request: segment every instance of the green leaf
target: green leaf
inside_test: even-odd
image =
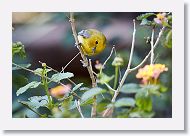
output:
[[[141,90],[142,89],[143,90],[148,91],[149,94],[151,95],[151,94],[159,96],[161,95],[160,90],[160,85],[145,85],[147,86],[142,86]]]
[[[150,112],[152,109],[152,101],[150,96],[148,92],[148,90],[143,90],[139,92],[135,95],[136,104],[141,110]]]
[[[12,44],[12,56],[14,57],[15,54],[17,54],[21,57],[23,58],[26,57],[24,46],[21,42],[16,42]]]
[[[154,15],[155,17],[155,13],[144,13],[146,14],[139,15],[137,18],[137,20],[141,20],[146,19],[149,17]]]
[[[102,84],[110,82],[114,77],[114,75],[110,76],[107,75],[102,72],[101,74],[98,74],[98,83]]]
[[[66,110],[70,110],[76,108],[76,106],[74,102],[75,101],[71,101],[73,100],[73,96],[70,96],[65,99],[64,100],[61,104],[62,105],[58,108],[63,112]]]
[[[42,75],[43,69],[42,68],[38,68],[35,70],[34,71],[35,74],[39,74]],[[46,69],[46,71],[47,73],[53,70],[51,69]]]
[[[32,65],[30,64],[19,64],[21,67],[28,68]],[[12,70],[19,70],[23,68],[18,67],[14,66],[16,67],[12,67]]]
[[[73,92],[80,88],[83,84],[84,83],[80,83],[76,85],[72,90],[72,92]]]
[[[156,114],[154,112],[150,112],[140,111],[134,111],[136,112],[131,112],[129,115],[130,118],[151,118]]]
[[[165,39],[164,45],[169,48],[172,48],[172,30],[171,30],[167,33],[166,37],[166,41]]]
[[[114,105],[116,107],[124,107],[122,106],[134,107],[135,105],[135,100],[132,98],[121,98],[117,100]]]
[[[39,86],[41,83],[41,82],[34,81],[26,85],[25,86],[20,88],[16,93],[17,97],[18,96],[26,91],[31,88],[35,88]]]
[[[51,81],[58,82],[61,80],[73,77],[75,75],[73,73],[68,72],[64,73],[57,73],[53,75],[52,74]]]
[[[146,19],[143,19],[140,24],[141,25],[151,25],[152,23],[152,22]]]
[[[129,94],[134,93],[138,93],[136,92],[140,91],[140,86],[138,84],[132,83],[127,83],[129,84],[124,84],[121,89],[121,92],[124,93]]]
[[[91,98],[86,101],[80,103],[80,105],[81,107],[89,105],[93,103],[93,98]],[[74,101],[73,103],[70,107],[69,110],[71,110],[77,107]]]
[[[168,88],[163,85],[160,85],[160,92],[163,93],[169,90],[168,89]]]
[[[87,91],[83,94],[81,98],[82,102],[84,102],[96,95],[98,95],[98,94],[106,92],[107,91],[101,88],[97,87],[95,88],[93,88]]]
[[[97,112],[99,113],[104,111],[107,107],[107,106],[110,102],[110,100],[106,99],[105,99],[100,102],[102,103],[98,103],[97,108]]]
[[[45,94],[45,96],[35,96],[28,98],[28,101],[18,101],[18,102],[28,106],[33,109],[37,109],[41,107],[47,107],[48,103],[48,98]]]

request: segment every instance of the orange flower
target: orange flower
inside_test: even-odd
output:
[[[51,89],[50,88],[50,93],[53,97],[57,98],[61,98],[62,97],[71,90],[71,86],[72,85],[68,84],[64,86],[60,85],[55,87]]]
[[[137,74],[136,77],[137,78],[141,79],[142,77],[142,83],[145,84],[146,84],[154,80],[154,81],[158,81],[156,80],[158,79],[160,74],[165,71],[168,71],[168,69],[165,65],[161,64],[155,64],[151,65],[147,65],[143,68],[141,68],[139,69]]]

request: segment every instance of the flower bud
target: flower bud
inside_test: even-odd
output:
[[[122,59],[120,56],[116,56],[113,61],[112,64],[112,65],[116,67],[117,66],[122,66],[124,63],[123,57]]]

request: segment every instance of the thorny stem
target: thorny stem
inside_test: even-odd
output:
[[[90,76],[92,82],[92,86],[93,88],[97,86],[96,84],[96,80],[94,75],[93,73],[92,66],[90,60],[89,62],[86,56],[85,56],[80,45],[77,35],[76,28],[75,24],[74,13],[71,12],[70,15],[70,20],[69,20],[70,22],[73,35],[74,39],[75,39],[75,43],[80,52],[81,56],[83,60],[83,62],[87,64],[87,66],[86,66]],[[91,113],[91,117],[95,117],[96,115],[96,106],[95,102],[96,104],[96,99],[94,99],[94,103],[92,107]]]

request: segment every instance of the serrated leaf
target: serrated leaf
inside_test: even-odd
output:
[[[52,76],[50,80],[56,82],[57,82],[64,79],[70,78],[74,76],[74,74],[69,72],[65,72],[67,73],[57,73],[53,75]]]
[[[18,65],[25,68],[28,68],[32,65],[30,64],[20,64]],[[14,66],[16,67],[12,67],[12,70],[19,70],[23,68],[18,67]]]
[[[147,13],[143,14],[137,17],[137,20],[142,20],[154,15],[156,14],[153,13]]]
[[[35,74],[40,74],[41,75],[43,71],[43,69],[42,68],[38,68],[35,70],[34,71]],[[46,69],[46,71],[47,73],[53,70],[51,69]]]
[[[93,88],[87,91],[83,94],[81,98],[82,102],[84,102],[96,95],[98,95],[98,94],[106,92],[107,91],[101,88],[97,87],[95,88]]]
[[[114,105],[116,107],[124,107],[122,106],[134,107],[135,105],[135,100],[132,98],[121,98],[117,100]]]
[[[20,88],[16,93],[17,97],[18,96],[23,93],[27,91],[27,90],[31,88],[35,88],[39,86],[41,83],[41,82],[34,81],[28,84],[23,87]]]
[[[124,84],[121,89],[121,92],[124,93],[128,94],[133,93],[137,93],[140,89],[139,85],[134,83],[127,83],[129,84]]]
[[[48,98],[45,94],[45,96],[35,96],[28,98],[28,101],[20,101],[18,102],[26,105],[33,109],[37,109],[41,107],[47,107],[48,103]]]
[[[80,83],[76,85],[72,90],[72,92],[73,92],[80,88],[83,84],[84,83]]]

